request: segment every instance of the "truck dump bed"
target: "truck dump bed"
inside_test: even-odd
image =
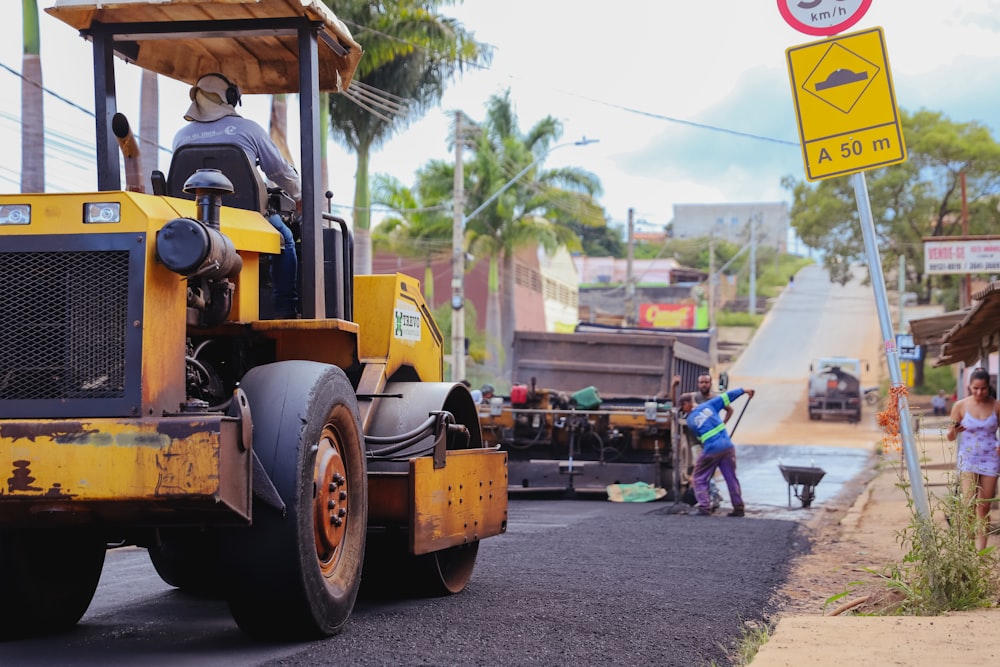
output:
[[[683,386],[693,386],[696,375],[711,366],[709,353],[683,342],[677,336],[661,334],[580,332],[569,334],[530,332],[516,332],[513,349],[513,383],[531,385],[570,393],[594,385],[605,399],[630,398],[669,398],[670,384],[673,374],[678,373],[688,381]]]
[[[494,398],[490,405],[479,407],[484,440],[509,453],[510,491],[551,491],[605,493],[609,484],[643,482],[664,488],[675,498],[680,486],[678,471],[687,465],[672,426],[675,418],[669,388],[674,374],[680,374],[688,386],[694,387],[697,375],[710,369],[708,332],[685,333],[699,347],[680,341],[677,335],[634,330],[564,333],[515,332],[513,355],[513,389],[508,399]]]

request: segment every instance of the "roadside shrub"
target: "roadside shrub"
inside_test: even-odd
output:
[[[716,312],[716,320],[717,326],[742,327],[751,327],[756,328],[763,322],[764,314],[751,314],[745,311],[729,311],[721,310]]]
[[[899,485],[906,494],[912,517],[910,524],[896,535],[906,551],[902,562],[888,566],[882,574],[888,587],[902,597],[895,612],[904,615],[936,615],[951,611],[993,606],[999,590],[997,572],[998,561],[995,547],[989,546],[982,550],[976,549],[974,538],[977,528],[989,529],[975,516],[973,500],[964,496],[960,491],[956,475],[950,475],[949,491],[941,496],[932,496],[930,507],[931,517],[923,518],[914,506],[909,482],[901,481]]]
[[[1000,586],[997,574],[998,558],[994,547],[976,548],[974,539],[978,529],[989,529],[974,513],[975,500],[961,493],[954,464],[943,495],[928,494],[929,516],[923,516],[913,499],[911,483],[902,464],[902,456],[898,462],[899,487],[905,494],[912,521],[896,535],[906,552],[902,562],[888,565],[881,574],[890,590],[895,594],[893,603],[878,611],[908,615],[937,615],[949,611],[991,606],[995,603]],[[884,433],[883,444],[890,452],[901,453],[899,401],[906,395],[905,387],[893,387],[885,409],[877,416]],[[940,443],[944,451],[953,451],[943,432],[939,432]],[[928,481],[923,471],[925,488]]]

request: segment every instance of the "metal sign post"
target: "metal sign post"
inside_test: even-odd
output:
[[[875,230],[869,197],[864,172],[858,172],[851,176],[856,198],[864,241],[866,257],[876,302],[883,342],[891,383],[897,386],[903,384],[903,380],[898,351],[890,314],[880,257],[875,236]],[[930,520],[929,504],[925,489],[915,446],[908,401],[905,395],[899,395],[899,406],[900,434],[912,490],[912,498],[916,508],[922,519]]]
[[[891,318],[864,171],[906,161],[906,152],[900,118],[893,89],[884,38],[880,27],[786,49],[786,54],[807,179],[812,181],[850,174],[857,201],[867,261],[877,307],[885,354],[892,384],[903,387],[899,352]],[[825,0],[805,2],[777,0],[783,17],[796,29],[807,34],[832,35],[855,23],[868,9],[871,0],[852,0],[824,6]],[[913,502],[922,520],[930,520],[929,505],[918,460],[907,397],[898,396],[901,440],[911,484]]]

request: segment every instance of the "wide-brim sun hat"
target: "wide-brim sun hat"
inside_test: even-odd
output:
[[[226,92],[229,86],[219,77],[212,75],[207,75],[199,79],[189,92],[192,102],[184,116],[187,121],[210,122],[231,115],[238,115],[234,107],[226,102]]]

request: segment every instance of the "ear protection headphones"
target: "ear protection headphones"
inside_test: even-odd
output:
[[[223,81],[226,85],[225,96],[225,100],[229,105],[234,106],[241,105],[241,92],[238,86],[230,80],[224,74],[214,72],[206,74],[199,78],[199,82],[203,79],[210,76],[215,77]],[[192,89],[191,97],[194,98],[194,90]]]

